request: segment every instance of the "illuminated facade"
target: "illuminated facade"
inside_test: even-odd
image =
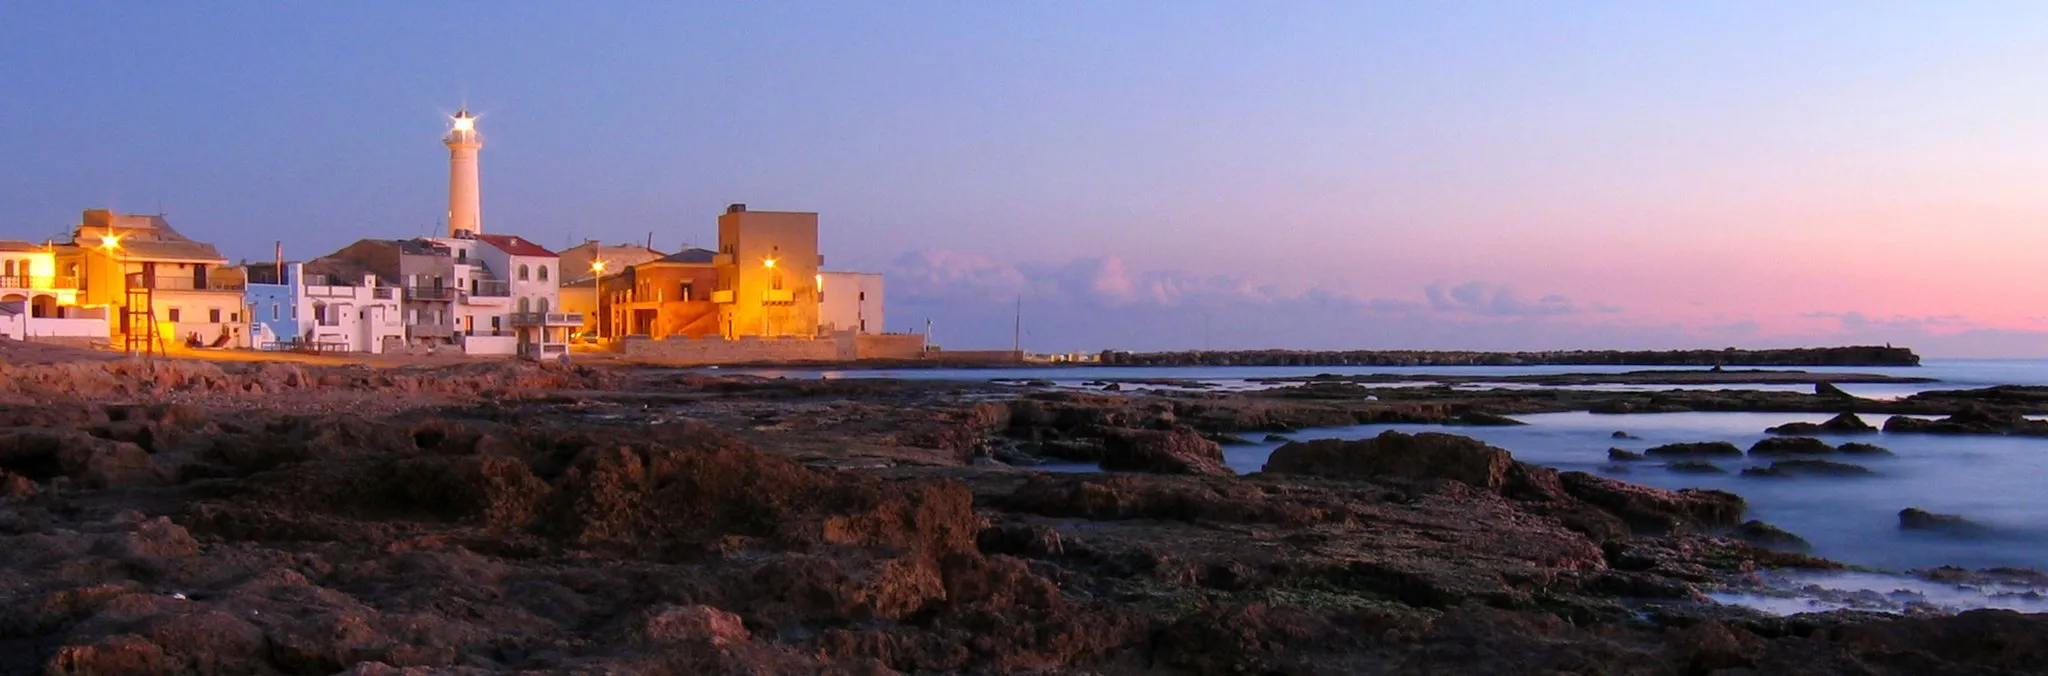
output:
[[[813,212],[782,212],[748,211],[743,204],[733,204],[718,218],[719,248],[714,258],[718,286],[711,299],[718,305],[720,333],[730,339],[745,336],[812,338],[819,334],[819,268],[823,261],[818,250],[818,215]]]

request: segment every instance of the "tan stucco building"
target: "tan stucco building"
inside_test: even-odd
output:
[[[823,261],[818,250],[818,215],[814,212],[748,211],[743,204],[733,204],[719,218],[719,248],[714,258],[718,285],[711,299],[718,304],[720,334],[730,338],[745,336],[788,337],[816,337],[819,327],[819,268]]]

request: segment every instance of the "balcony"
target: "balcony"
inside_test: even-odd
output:
[[[722,266],[733,265],[735,260],[734,254],[728,253],[715,253],[712,259],[712,264]]]
[[[715,303],[727,304],[735,302],[735,295],[733,290],[728,289],[726,290],[714,290],[711,294],[711,300]]]
[[[469,295],[473,297],[510,297],[509,281],[495,280],[473,279]]]
[[[72,276],[12,275],[0,276],[0,288],[19,289],[64,290],[72,290],[78,288],[77,278]]]
[[[241,293],[245,288],[245,284],[239,280],[205,280],[203,284],[192,278],[164,277],[148,278],[139,273],[130,273],[126,279],[128,288],[145,288],[163,291],[212,291]]]
[[[405,292],[405,299],[416,301],[450,301],[456,297],[457,290],[449,287],[406,287]]]
[[[510,324],[515,327],[579,327],[583,325],[584,319],[582,313],[548,313],[527,312],[523,313],[511,313],[510,318]]]
[[[785,289],[772,289],[768,290],[763,290],[762,303],[793,303],[795,298],[793,290]]]

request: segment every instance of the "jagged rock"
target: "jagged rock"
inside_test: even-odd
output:
[[[1106,436],[1100,466],[1110,471],[1135,471],[1170,474],[1228,475],[1233,473],[1224,463],[1224,458],[1219,445],[1195,433],[1184,431],[1122,430]]]
[[[1768,428],[1766,433],[1793,436],[1808,436],[1820,434],[1848,434],[1873,433],[1879,430],[1864,421],[1854,412],[1843,412],[1821,423],[1795,422]]]
[[[1750,520],[1736,527],[1731,533],[1735,538],[1761,546],[1777,550],[1804,552],[1811,549],[1810,543],[1797,535],[1762,521]]]
[[[1646,458],[1644,454],[1619,448],[1610,448],[1607,453],[1608,460],[1622,462],[1640,461]]]
[[[1438,479],[1457,481],[1476,487],[1498,491],[1505,482],[1513,458],[1507,451],[1467,437],[1429,432],[1412,435],[1390,430],[1370,439],[1353,441],[1321,440],[1288,443],[1275,450],[1262,468],[1266,473],[1305,474],[1335,478],[1386,478],[1415,480]]]
[[[1836,450],[1843,454],[1856,455],[1890,456],[1893,452],[1883,447],[1871,444],[1859,442],[1850,442],[1840,445]]]
[[[1699,460],[1687,460],[1669,463],[1665,466],[1667,470],[1680,473],[1705,474],[1725,474],[1726,470],[1710,462]]]
[[[1903,416],[1894,416],[1887,420],[1883,428],[1886,433],[1909,433],[1963,435],[2003,435],[2048,436],[2048,422],[2031,420],[2016,412],[1971,406],[1943,419],[1928,420]]]
[[[1645,455],[1653,457],[1703,457],[1726,456],[1742,456],[1743,450],[1731,443],[1723,441],[1708,442],[1676,443],[1657,446],[1646,450]]]
[[[33,497],[39,492],[35,482],[23,476],[0,470],[0,499],[14,499],[19,500]]]
[[[1982,535],[1988,532],[1988,528],[1958,515],[1944,514],[1929,512],[1916,507],[1910,507],[1899,511],[1899,528],[1903,530],[1926,531],[1956,535],[1973,536]]]
[[[1855,399],[1855,395],[1849,393],[1843,390],[1831,383],[1823,381],[1815,383],[1814,387],[1816,395],[1827,397]]]
[[[1527,423],[1507,416],[1477,411],[1469,411],[1452,416],[1446,424],[1466,426],[1515,426],[1526,425]]]
[[[1746,510],[1746,504],[1740,496],[1721,491],[1694,489],[1672,491],[1630,484],[1581,472],[1565,472],[1558,475],[1563,488],[1568,495],[1598,507],[1621,518],[1637,531],[1664,533],[1725,528],[1737,525]]]
[[[1639,439],[1640,438],[1625,431],[1616,430],[1610,435],[1612,439],[1627,440]]]
[[[1836,449],[1825,442],[1811,437],[1792,436],[1766,438],[1758,441],[1749,449],[1748,454],[1754,457],[1769,457],[1795,455],[1818,455],[1834,453]]]
[[[1217,432],[1212,432],[1201,435],[1205,438],[1220,445],[1242,446],[1255,444],[1252,441],[1232,434]]]
[[[1857,465],[1823,460],[1802,459],[1776,461],[1767,466],[1745,468],[1742,472],[1742,476],[1755,477],[1829,476],[1836,477],[1870,476],[1876,474],[1871,470]]]

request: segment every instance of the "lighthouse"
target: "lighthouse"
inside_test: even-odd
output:
[[[478,168],[478,154],[483,144],[481,135],[475,128],[475,117],[464,107],[451,120],[451,129],[443,139],[450,151],[450,184],[448,217],[449,237],[473,236],[482,233],[480,211],[480,188]]]

